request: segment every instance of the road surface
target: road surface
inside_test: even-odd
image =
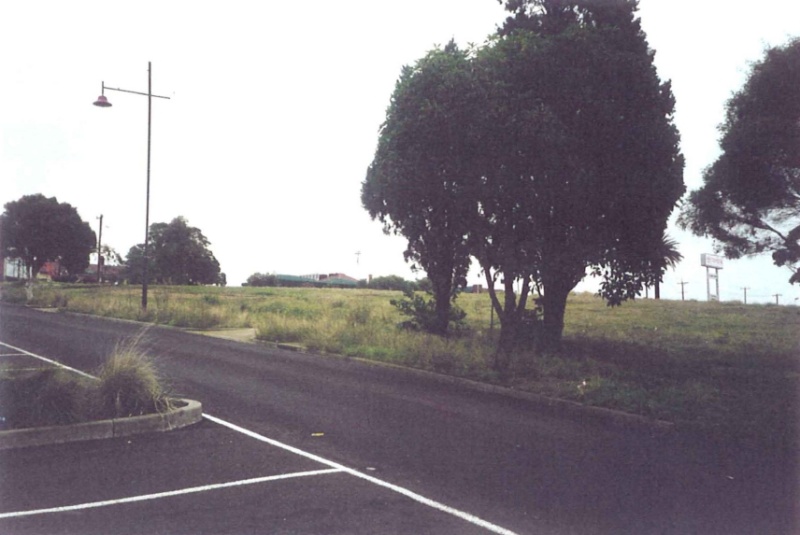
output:
[[[395,369],[339,358],[311,355],[190,334],[177,329],[149,327],[143,342],[177,395],[202,401],[205,412],[222,421],[320,458],[332,464],[370,474],[381,481],[515,533],[679,534],[798,533],[798,500],[797,459],[794,453],[753,451],[735,444],[715,444],[679,432],[666,435],[647,429],[618,429],[591,418],[544,413],[528,402]],[[14,306],[0,306],[0,341],[92,373],[120,340],[138,335],[143,325],[64,313],[50,313]],[[231,451],[214,458],[214,462],[239,466],[262,454],[263,444],[207,420],[192,431],[150,436],[147,448],[170,449],[170,441],[180,441],[189,453],[197,442],[230,441]],[[400,514],[416,518],[415,533],[471,533],[477,526],[465,523],[427,524],[427,514],[398,505]],[[77,460],[83,451],[97,450],[97,463],[120,463],[119,452],[91,442],[49,449],[47,454]],[[244,496],[237,517],[242,524],[211,527],[209,532],[259,532],[246,529],[248,515],[257,516],[264,505]],[[0,470],[13,464],[20,480],[27,479],[20,467],[25,456],[37,456],[35,447],[28,452],[0,455]],[[172,510],[172,521],[181,526],[180,515],[198,515],[198,506]],[[29,491],[26,503],[35,504],[39,486],[14,489],[13,497]],[[291,492],[312,499],[321,491],[298,484]],[[381,533],[379,527],[360,524],[351,531]],[[342,474],[329,474],[324,481],[333,488]],[[319,511],[337,507],[320,498]],[[97,484],[75,476],[76,486]],[[301,462],[298,471],[321,469]],[[28,479],[49,477],[33,470]],[[314,533],[313,523],[296,532]],[[346,496],[347,492],[332,491],[327,496]]]

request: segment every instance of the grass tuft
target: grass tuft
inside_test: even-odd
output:
[[[126,417],[166,411],[171,407],[163,382],[152,360],[139,346],[140,342],[138,338],[131,342],[119,344],[98,373],[99,381],[96,388],[95,403],[95,413],[100,418],[109,418]]]
[[[39,427],[71,424],[86,420],[85,416],[89,401],[87,393],[89,386],[86,381],[81,382],[72,372],[57,368],[44,368],[37,371],[27,372],[12,379],[4,379],[0,385],[0,403],[5,421],[5,427],[12,428]],[[83,388],[79,387],[78,383],[82,384]]]

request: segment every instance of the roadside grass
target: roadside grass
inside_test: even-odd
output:
[[[172,408],[169,392],[164,379],[159,374],[153,360],[142,350],[137,337],[130,341],[120,344],[96,373],[96,379],[80,375],[70,370],[53,366],[34,368],[22,368],[6,367],[0,368],[0,429],[14,429],[63,425],[83,422],[164,412]]]
[[[468,331],[446,339],[396,328],[402,318],[389,301],[402,295],[398,292],[357,289],[169,287],[153,286],[147,315],[140,313],[140,287],[43,285],[35,290],[34,306],[56,306],[60,309],[200,329],[252,327],[261,341],[299,344],[313,351],[369,359],[503,385],[525,391],[676,422],[724,437],[786,444],[796,442],[800,380],[800,308],[785,306],[638,300],[611,309],[594,295],[571,295],[567,306],[563,349],[559,354],[542,355],[522,350],[513,356],[508,372],[500,376],[492,367],[499,326],[486,294],[461,294],[459,304],[467,313]],[[7,288],[3,287],[4,300],[21,299]]]

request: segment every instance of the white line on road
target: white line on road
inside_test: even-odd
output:
[[[323,464],[337,470],[351,475],[396,492],[422,504],[457,517],[470,523],[501,535],[516,535],[515,533],[470,514],[432,500],[399,486],[387,482],[310,453],[269,438],[208,414],[203,414],[204,418],[250,437]]]
[[[457,517],[470,523],[501,535],[517,535],[516,533],[496,525],[470,514],[435,501],[406,489],[310,453],[269,438],[205,413],[203,417],[213,422],[258,440],[331,467],[331,470],[325,470],[280,476],[272,476],[239,482],[208,486],[143,496],[46,509],[0,514],[0,519],[21,516],[69,511],[107,506],[204,491],[240,484],[249,484],[309,475],[343,472],[398,493],[427,506]],[[93,379],[96,377],[58,362],[0,341],[0,344],[33,357]]]
[[[201,486],[178,490],[103,501],[51,508],[16,512],[0,513],[0,519],[12,518],[53,513],[58,513],[117,505],[153,500],[190,494],[241,486],[251,485],[268,482],[296,478],[322,475],[343,472],[338,469],[327,469],[323,470],[309,471],[248,479],[225,483]]]
[[[20,348],[13,346],[9,344],[0,342],[0,344],[10,348],[23,354],[43,361],[48,363],[71,371],[79,374],[88,378],[96,379],[96,377],[84,372],[68,366],[61,363],[36,354],[30,352]]]

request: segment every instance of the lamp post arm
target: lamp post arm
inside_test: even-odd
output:
[[[102,90],[110,90],[135,94],[146,96],[156,97],[157,98],[170,99],[170,97],[158,95],[142,92],[130,90],[119,88],[114,88],[107,86],[105,86],[103,81],[102,86]]]
[[[148,93],[129,90],[118,88],[114,88],[106,86],[105,85],[104,89],[135,94],[146,96],[156,97],[157,98],[170,99],[170,97],[152,94],[148,94]]]

